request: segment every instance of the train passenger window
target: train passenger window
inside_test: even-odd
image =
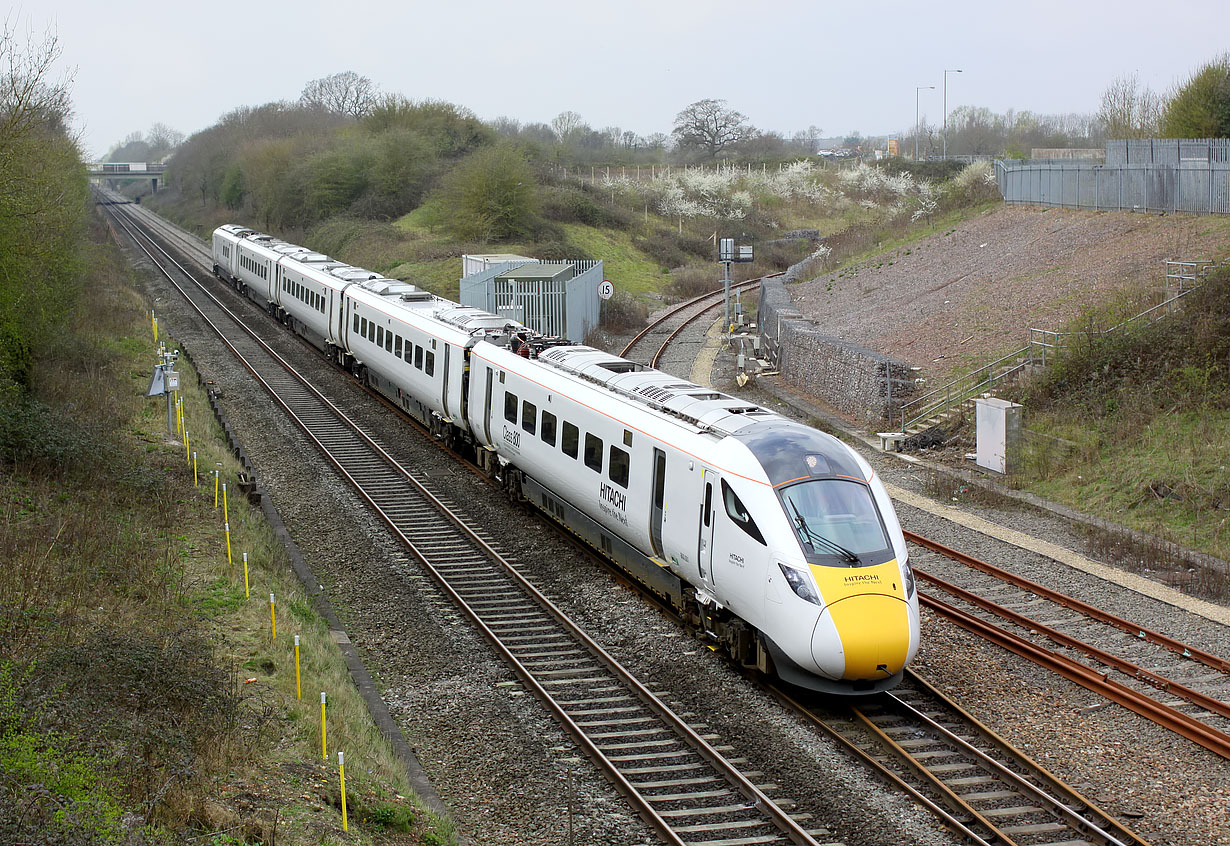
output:
[[[601,473],[603,458],[603,443],[601,439],[591,433],[586,433],[585,439],[584,460],[585,465],[596,472]]]
[[[626,488],[629,482],[630,454],[617,446],[611,445],[609,452],[608,473],[610,479],[618,485]]]
[[[400,335],[396,335],[395,338],[394,351],[394,355],[399,358],[402,358],[403,340]]]
[[[537,411],[536,406],[528,401],[523,401],[522,406],[522,419],[521,424],[523,429],[531,435],[535,434],[537,419]]]
[[[727,483],[723,478],[721,484],[724,502],[726,511],[731,520],[752,538],[761,544],[765,544],[763,536],[748,511],[732,488]]]
[[[517,422],[518,404],[518,397],[510,392],[505,391],[505,406],[504,411],[505,419],[510,422],[515,424]]]
[[[435,354],[428,350],[425,354],[425,370],[427,376],[434,376],[434,366]]]
[[[561,448],[564,453],[570,457],[575,459],[578,455],[579,443],[579,431],[577,427],[569,422],[564,421],[562,431]]]
[[[544,410],[542,413],[541,437],[543,441],[551,446],[555,445],[557,437],[556,430],[556,424],[557,420],[556,416],[549,412]]]
[[[385,331],[383,327],[377,327],[376,332],[376,340],[375,342],[378,347],[384,346],[384,331]]]
[[[390,330],[385,332],[385,340],[384,345],[386,352],[392,352],[393,344],[393,337],[394,333]]]
[[[360,329],[360,318],[358,314],[353,314],[353,331],[358,333]]]
[[[421,370],[423,367],[423,348],[417,345],[416,344],[414,354],[414,366]]]
[[[703,521],[705,526],[708,527],[711,525],[712,501],[712,483],[706,483],[703,510]]]
[[[368,325],[368,321],[364,316],[361,320],[362,327],[360,333],[363,337],[367,336]]]

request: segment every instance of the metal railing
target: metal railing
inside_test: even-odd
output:
[[[1088,334],[1080,332],[1059,332],[1030,327],[1028,345],[967,373],[900,406],[900,432],[909,433],[922,423],[945,416],[955,408],[983,394],[994,395],[996,386],[1015,378],[1024,371],[1047,367],[1072,338]],[[1207,260],[1166,262],[1166,294],[1162,302],[1098,333],[1104,335],[1141,320],[1155,321],[1173,312],[1176,302],[1200,287],[1210,271],[1216,268],[1230,266],[1229,259],[1219,263]]]

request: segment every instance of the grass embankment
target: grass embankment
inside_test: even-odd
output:
[[[179,361],[187,430],[197,456],[198,486],[182,440],[166,432],[165,400],[143,398],[155,357],[148,316],[119,252],[109,245],[93,247],[93,272],[69,334],[36,368],[35,399],[7,399],[0,415],[5,515],[0,541],[8,566],[0,569],[0,843],[171,843],[188,836],[208,844],[446,843],[452,835],[413,800],[404,771],[371,722],[323,620],[315,614],[260,513],[235,493],[238,471],[187,361]],[[222,509],[214,506],[213,468],[227,484],[233,563],[228,565]],[[336,750],[345,751],[350,834],[342,835]],[[328,761],[321,760],[320,691],[328,693]],[[301,636],[302,699],[296,698],[293,636]],[[241,553],[249,553],[251,595],[246,597]],[[276,596],[277,638],[272,638],[269,593]]]
[[[1230,474],[1226,448],[1230,441],[1230,274],[1222,273],[1185,298],[1181,311],[1149,325],[1132,325],[1105,333],[1095,327],[1114,325],[1114,318],[1086,317],[1072,330],[1077,332],[1057,364],[1016,398],[1026,404],[1028,429],[1041,435],[1028,440],[1021,474],[1012,483],[1041,495],[1222,558],[1230,560]]]

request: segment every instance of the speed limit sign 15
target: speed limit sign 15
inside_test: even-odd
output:
[[[614,287],[609,280],[603,280],[598,287],[598,293],[601,299],[608,300],[613,296],[614,291]]]

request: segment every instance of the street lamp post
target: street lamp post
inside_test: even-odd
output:
[[[950,73],[962,73],[963,71],[959,69],[944,69],[944,120],[943,143],[943,155],[946,161],[947,152],[946,150],[947,132],[947,108],[946,101],[947,75]]]
[[[936,86],[916,86],[916,119],[915,142],[914,160],[917,161],[919,154],[918,144],[919,136],[919,92],[922,90],[934,90]]]

